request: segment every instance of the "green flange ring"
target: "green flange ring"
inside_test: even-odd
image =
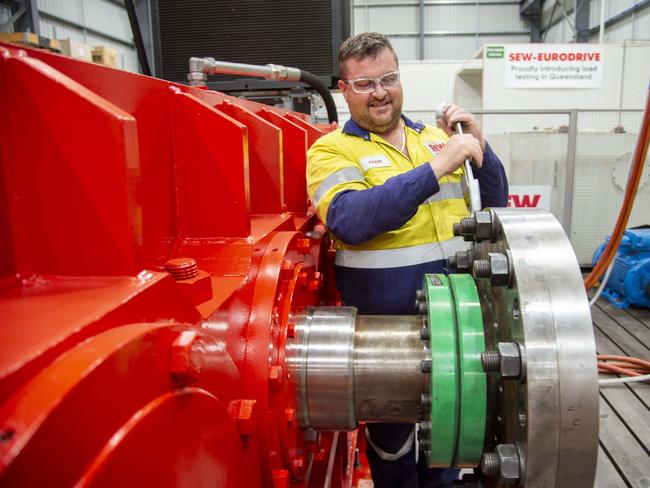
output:
[[[430,332],[431,356],[432,361],[430,378],[431,382],[431,425],[429,465],[433,467],[448,467],[453,465],[458,430],[459,412],[458,378],[459,372],[454,305],[453,299],[447,276],[436,273],[436,275],[425,275],[423,288],[426,293],[428,305],[428,324]]]
[[[478,466],[483,449],[486,421],[487,399],[487,390],[486,377],[481,364],[480,355],[485,349],[484,330],[479,298],[473,278],[466,274],[456,274],[448,276],[455,305],[457,329],[459,369],[460,375],[460,405],[458,437],[454,465],[461,467]]]

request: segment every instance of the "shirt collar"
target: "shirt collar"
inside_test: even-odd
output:
[[[365,140],[370,140],[370,135],[369,131],[360,127],[353,119],[349,119],[344,125],[342,132],[345,134],[357,136],[362,138]],[[402,113],[401,117],[404,122],[406,126],[414,130],[419,133],[423,130],[424,124],[413,122]]]

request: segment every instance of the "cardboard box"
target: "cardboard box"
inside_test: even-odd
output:
[[[89,61],[93,61],[92,52],[92,48],[87,45],[73,41],[69,39],[60,39],[59,41],[61,49],[61,53],[67,56],[75,58]]]
[[[0,41],[4,41],[13,43],[26,45],[32,47],[47,49],[56,52],[60,52],[60,46],[58,41],[56,40],[40,36],[30,32],[17,32],[15,33],[0,33]]]
[[[105,46],[95,46],[92,51],[92,58],[93,62],[114,68],[118,68],[117,59],[117,52],[113,49],[109,48]]]

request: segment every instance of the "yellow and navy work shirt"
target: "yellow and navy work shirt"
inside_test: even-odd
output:
[[[337,286],[345,303],[359,308],[362,313],[413,313],[415,290],[421,288],[423,273],[444,272],[445,258],[466,247],[466,243],[452,235],[452,224],[468,214],[465,200],[462,167],[438,181],[428,163],[439,154],[449,138],[441,129],[412,122],[402,115],[405,125],[407,157],[382,138],[361,128],[352,119],[342,128],[322,137],[309,149],[307,172],[308,193],[319,216],[330,232],[336,252],[336,274]],[[483,168],[474,168],[474,174],[480,182],[483,207],[505,206],[507,202],[507,182],[502,164],[488,146],[484,155]]]

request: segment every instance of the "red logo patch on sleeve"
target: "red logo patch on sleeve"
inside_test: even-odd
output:
[[[441,152],[444,147],[446,143],[443,141],[430,141],[424,143],[425,147],[435,156],[436,156]]]

